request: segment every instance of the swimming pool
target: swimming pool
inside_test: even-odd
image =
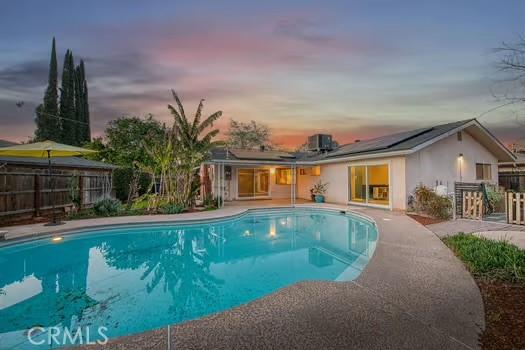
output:
[[[22,348],[28,344],[27,331],[33,327],[90,328],[91,340],[97,337],[96,328],[102,326],[108,329],[103,333],[110,338],[141,332],[201,317],[231,308],[256,299],[299,281],[310,280],[346,281],[357,278],[373,254],[377,240],[376,226],[367,220],[354,215],[325,210],[298,208],[283,210],[254,210],[235,218],[198,223],[120,227],[67,235],[56,239],[47,238],[0,248],[0,348]],[[45,330],[38,336],[45,337]]]

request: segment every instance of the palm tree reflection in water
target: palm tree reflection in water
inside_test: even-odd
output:
[[[108,265],[118,269],[145,269],[140,279],[146,282],[145,289],[148,294],[159,288],[165,293],[169,292],[172,298],[172,303],[168,309],[175,319],[184,319],[187,312],[192,309],[190,318],[206,314],[210,304],[220,306],[219,287],[224,281],[213,276],[210,270],[210,265],[213,260],[213,256],[220,252],[223,238],[214,234],[214,227],[199,229],[183,229],[160,231],[155,231],[148,234],[139,233],[103,243],[102,251]],[[202,305],[204,301],[207,305]]]

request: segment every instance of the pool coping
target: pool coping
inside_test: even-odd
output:
[[[209,213],[212,211],[204,212],[186,213],[202,216],[198,218],[179,218],[181,214],[159,215],[141,215],[114,217],[71,220],[66,222],[73,222],[76,224],[81,224],[86,223],[86,225],[76,225],[76,227],[47,226],[41,224],[45,229],[41,231],[22,233],[18,233],[15,237],[9,238],[9,227],[6,227],[6,239],[0,241],[0,248],[52,237],[59,235],[61,236],[72,235],[79,233],[94,232],[106,229],[112,229],[132,227],[138,227],[148,225],[189,225],[197,223],[213,223],[240,218],[249,213],[263,210],[274,211],[285,209],[304,208],[337,212],[344,211],[340,208],[313,204],[299,204],[295,206],[252,207],[246,208],[236,208],[236,212],[231,213],[221,216],[214,216],[208,217],[200,213]],[[87,225],[91,220],[105,221],[117,218],[125,218],[131,220],[143,219],[145,217],[153,219],[147,221],[104,223],[93,225]],[[377,226],[374,219],[357,211],[347,208],[344,213],[356,216]],[[29,229],[36,225],[22,225],[13,227],[18,231],[22,231],[26,227]],[[157,220],[158,216],[162,219]]]

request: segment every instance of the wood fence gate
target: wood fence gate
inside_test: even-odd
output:
[[[518,193],[510,192],[506,192],[506,202],[507,222],[511,224],[525,225],[525,193],[516,192]]]
[[[482,192],[476,191],[475,192],[469,191],[463,191],[462,210],[462,217],[465,218],[477,220],[482,220],[483,216],[483,197]]]

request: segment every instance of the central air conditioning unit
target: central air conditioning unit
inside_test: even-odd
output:
[[[308,139],[308,143],[307,147],[308,151],[322,152],[326,152],[332,150],[332,146],[333,144],[332,139],[332,135],[324,134],[314,134],[316,135],[309,136]]]

